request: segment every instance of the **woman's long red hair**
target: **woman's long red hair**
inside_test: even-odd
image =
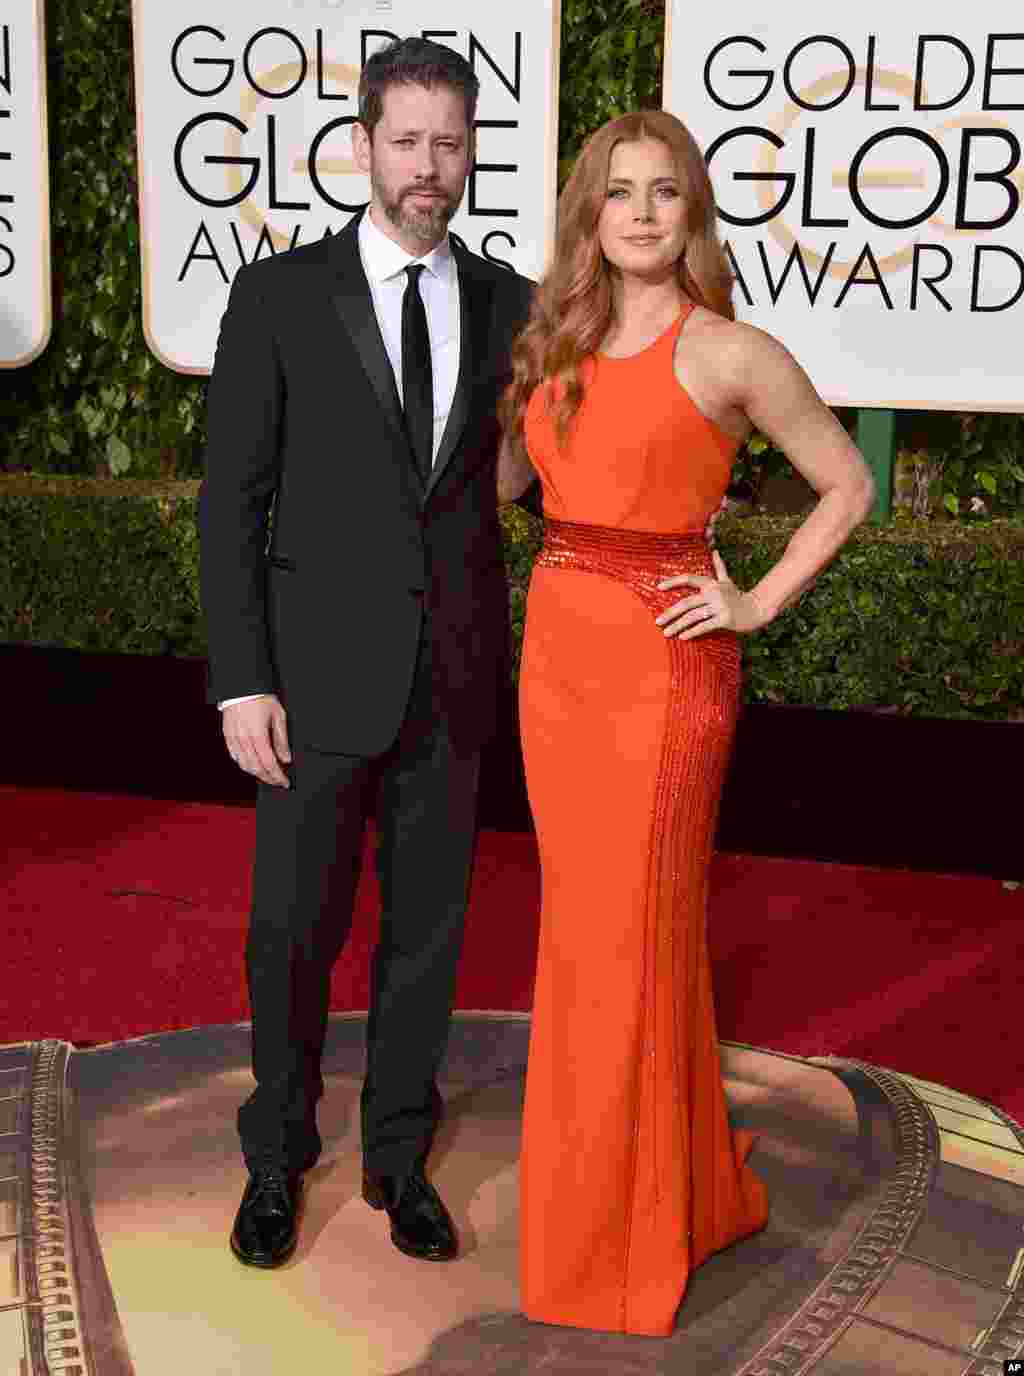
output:
[[[514,451],[522,453],[524,413],[531,394],[541,382],[548,387],[548,401],[560,440],[564,439],[583,398],[580,364],[599,348],[613,321],[612,270],[601,249],[597,223],[606,201],[611,156],[616,145],[648,138],[662,141],[672,153],[687,214],[687,244],[677,268],[679,285],[689,298],[728,319],[734,316],[731,298],[733,277],[718,238],[714,195],[703,157],[693,137],[679,119],[667,112],[652,110],[625,115],[607,123],[589,138],[559,199],[556,249],[552,265],[537,287],[529,321],[512,348],[513,378],[500,403],[499,416]]]

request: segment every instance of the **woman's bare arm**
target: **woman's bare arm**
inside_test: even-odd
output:
[[[873,478],[859,450],[829,408],[823,403],[803,369],[778,341],[754,327],[743,327],[746,347],[741,351],[740,403],[752,422],[776,444],[818,494],[819,501],[792,536],[782,557],[750,592],[769,620],[797,600],[840,549],[854,529],[871,513],[875,492]]]
[[[726,628],[745,635],[760,628],[797,600],[871,511],[874,499],[874,482],[862,455],[823,401],[798,363],[779,342],[751,325],[730,326],[729,347],[724,355],[730,396],[734,406],[775,443],[820,496],[816,505],[791,538],[782,557],[753,588],[743,593],[733,584],[717,552],[713,556],[716,577],[684,575],[662,581],[659,588],[691,587],[696,589],[655,619],[667,636],[690,639]]]

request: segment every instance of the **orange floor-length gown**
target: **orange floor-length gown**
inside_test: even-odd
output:
[[[753,1139],[730,1128],[722,1085],[706,937],[707,878],[719,799],[735,727],[739,685],[739,647],[733,633],[717,632],[689,641],[665,638],[654,617],[690,590],[657,591],[658,580],[684,571],[714,576],[703,530],[727,486],[737,443],[701,413],[674,376],[674,355],[690,309],[643,352],[623,359],[597,355],[583,365],[584,400],[564,448],[559,447],[541,387],[533,394],[526,416],[526,445],[543,484],[547,536],[530,585],[520,689],[524,756],[542,866],[542,917],[526,1091],[521,1168],[521,1303],[528,1318],[561,1325],[656,1336],[670,1334],[692,1270],[711,1254],[764,1226],[768,1209],[765,1188],[745,1163]]]

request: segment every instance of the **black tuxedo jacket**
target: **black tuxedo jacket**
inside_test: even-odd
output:
[[[471,253],[454,240],[461,298],[461,362],[454,402],[430,481],[420,478],[404,429],[401,406],[358,251],[356,219],[340,235],[243,267],[236,276],[222,325],[209,391],[206,472],[199,499],[201,589],[209,636],[209,701],[262,692],[278,693],[287,709],[293,738],[320,749],[363,755],[381,754],[394,741],[407,706],[424,614],[434,643],[438,694],[457,746],[473,750],[494,733],[501,695],[508,692],[508,600],[496,503],[497,401],[510,376],[510,343],[527,318],[533,283]]]

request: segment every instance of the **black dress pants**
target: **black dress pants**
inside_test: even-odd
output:
[[[316,1121],[316,1104],[323,1092],[321,1061],[327,1027],[330,973],[350,931],[367,815],[375,808],[379,840],[376,858],[382,904],[379,942],[373,958],[361,1120],[364,1165],[375,1174],[403,1174],[427,1155],[442,1112],[436,1077],[447,1043],[475,843],[479,755],[454,748],[434,684],[429,634],[423,636],[406,716],[396,742],[384,756],[373,758],[318,752],[292,739],[291,789],[259,786],[252,903],[246,961],[252,1020],[252,1065],[258,1088],[238,1111],[238,1128],[247,1165],[278,1164],[297,1171],[310,1168],[322,1147]]]

